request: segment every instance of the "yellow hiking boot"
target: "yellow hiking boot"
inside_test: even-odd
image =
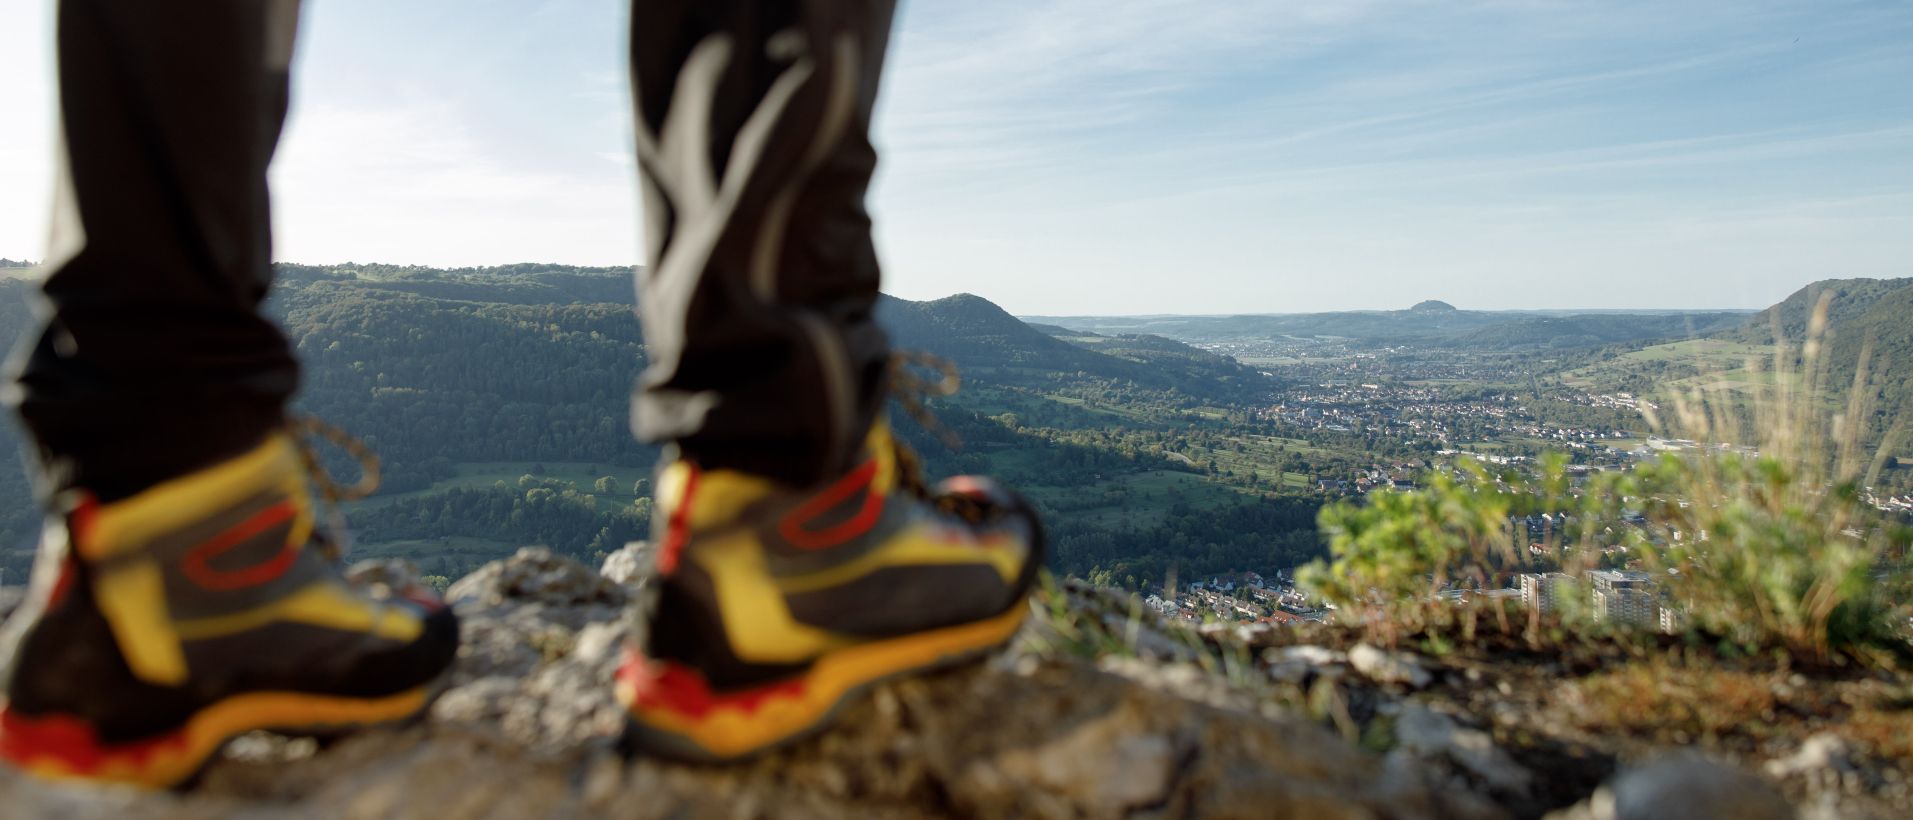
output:
[[[625,744],[633,750],[686,760],[727,761],[750,756],[820,731],[841,707],[877,681],[971,659],[1007,642],[1029,612],[1025,598],[1042,563],[1043,535],[1030,504],[984,478],[949,479],[933,492],[921,492],[881,423],[866,439],[864,461],[832,484],[800,491],[735,471],[703,470],[688,461],[671,462],[659,474],[656,514],[665,522],[646,633],[618,671],[616,690],[629,715]]]
[[[7,625],[3,701],[0,705],[0,760],[40,776],[166,787],[189,781],[233,736],[259,729],[316,736],[408,718],[423,710],[456,652],[459,628],[452,612],[423,590],[409,590],[393,601],[372,601],[349,588],[314,543],[315,514],[301,457],[289,435],[275,434],[249,453],[104,505],[82,491],[68,492],[46,528],[29,600]]]

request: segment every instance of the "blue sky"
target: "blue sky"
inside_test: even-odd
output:
[[[974,291],[1021,313],[1267,312],[1402,307],[1430,297],[1473,308],[1763,307],[1815,278],[1913,275],[1913,3],[1642,3],[1132,0],[969,0],[905,4],[878,119],[884,163],[873,198],[890,291],[913,299]],[[376,261],[453,265],[538,261],[625,265],[639,253],[623,75],[624,10],[619,0],[308,0],[294,117],[275,172],[280,259],[305,262]],[[0,256],[42,255],[50,112],[48,3],[6,0],[0,7],[0,110]]]

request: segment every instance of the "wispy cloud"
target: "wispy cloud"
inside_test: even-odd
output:
[[[923,298],[969,289],[1028,313],[1286,310],[1395,306],[1407,293],[1481,307],[1761,304],[1819,275],[1907,275],[1913,241],[1913,8],[1901,3],[1806,4],[1731,1],[1574,3],[1565,0],[976,0],[905,4],[877,123],[884,159],[873,201],[890,290]],[[343,1],[309,4],[294,123],[276,170],[280,257],[474,264],[530,259],[602,263],[632,262],[638,243],[625,81],[624,0]],[[27,113],[0,131],[0,188],[21,195],[0,197],[0,256],[37,254],[43,237],[49,101],[44,41],[0,50],[0,110]],[[39,2],[0,6],[0,31],[45,31]]]
[[[1484,275],[1500,278],[1480,294],[1515,307],[1526,291],[1505,277],[1547,282],[1547,293],[1582,293],[1596,304],[1645,304],[1674,292],[1625,295],[1615,285],[1687,277],[1796,283],[1834,265],[1849,273],[1896,272],[1886,261],[1913,249],[1880,227],[1913,227],[1913,209],[1890,192],[1913,189],[1913,103],[1891,78],[1913,72],[1913,10],[1870,5],[1829,17],[1788,5],[1505,2],[1335,4],[1326,16],[1295,11],[1294,4],[1141,0],[1111,5],[1056,1],[943,7],[906,27],[886,110],[890,152],[881,201],[893,282],[908,292],[932,296],[960,277],[980,291],[1026,294],[1038,313],[1049,300],[1097,302],[1069,310],[1163,310],[1165,298],[1191,309],[1240,309],[1245,299],[1282,299],[1261,309],[1388,306],[1404,280],[1443,275],[1463,295]],[[1771,293],[1713,287],[1753,303]],[[1084,291],[1077,274],[1118,285]],[[1627,266],[1629,275],[1598,274],[1595,264]],[[1155,279],[1166,265],[1178,272],[1174,287]],[[1042,276],[1063,277],[1063,286],[1032,286]]]

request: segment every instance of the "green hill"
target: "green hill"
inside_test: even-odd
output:
[[[1831,339],[1827,347],[1829,383],[1842,386],[1851,384],[1863,353],[1870,351],[1867,375],[1880,392],[1875,424],[1882,431],[1895,422],[1913,423],[1913,279],[1889,280],[1906,284],[1874,300],[1859,314],[1831,324]],[[1913,452],[1905,438],[1900,443],[1900,453]]]
[[[1805,340],[1813,311],[1823,297],[1829,297],[1825,351],[1828,386],[1842,393],[1852,384],[1863,355],[1870,353],[1866,371],[1877,397],[1873,434],[1877,437],[1897,421],[1913,420],[1913,278],[1824,280],[1808,285],[1750,320],[1729,336],[1752,344],[1772,345],[1776,326],[1782,338],[1796,347]],[[1899,444],[1903,453],[1909,443],[1904,437]]]
[[[1797,351],[1807,335],[1812,312],[1823,296],[1830,296],[1823,357],[1829,398],[1843,402],[1865,350],[1871,352],[1867,370],[1877,401],[1868,437],[1876,443],[1894,422],[1913,418],[1913,278],[1824,280],[1810,284],[1762,312],[1732,323],[1714,322],[1712,331],[1694,339],[1629,350],[1624,348],[1574,375],[1595,389],[1650,394],[1706,386],[1737,389],[1772,378],[1749,375],[1748,364],[1753,361],[1762,370],[1770,370],[1775,331]],[[1913,442],[1902,438],[1902,451]]]
[[[1736,335],[1741,340],[1757,344],[1772,344],[1777,321],[1781,337],[1797,344],[1805,337],[1813,310],[1823,296],[1829,296],[1829,324],[1836,332],[1857,320],[1887,296],[1913,287],[1913,278],[1887,279],[1859,279],[1824,280],[1813,283],[1797,291],[1784,300],[1749,319]]]

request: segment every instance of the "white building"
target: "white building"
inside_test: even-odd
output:
[[[1645,571],[1594,571],[1588,575],[1593,582],[1592,601],[1596,618],[1603,621],[1657,627],[1661,621],[1658,590],[1650,575]]]
[[[1525,608],[1543,613],[1553,612],[1557,609],[1560,596],[1568,591],[1569,576],[1562,572],[1521,574],[1518,578],[1518,586],[1522,603]]]

